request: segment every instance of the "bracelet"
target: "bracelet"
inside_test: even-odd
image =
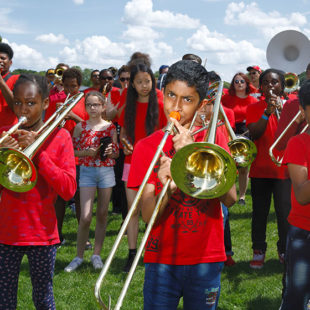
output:
[[[263,114],[261,117],[263,119],[268,121],[269,117]]]

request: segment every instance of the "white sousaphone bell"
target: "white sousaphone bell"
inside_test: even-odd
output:
[[[267,48],[266,56],[269,66],[273,68],[282,70],[286,72],[293,72],[297,74],[304,72],[307,66],[310,62],[310,41],[308,37],[302,33],[298,31],[294,30],[287,30],[279,33],[274,36],[270,41]]]

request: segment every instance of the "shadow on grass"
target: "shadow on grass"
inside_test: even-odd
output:
[[[267,310],[278,310],[280,306],[281,302],[281,298],[270,298],[262,297],[258,297],[251,300],[249,301],[245,309],[248,310],[269,309]]]

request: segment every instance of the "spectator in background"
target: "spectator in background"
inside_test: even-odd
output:
[[[54,84],[55,74],[55,70],[52,68],[51,68],[47,70],[45,76],[48,82],[49,89],[51,89],[52,88]]]
[[[88,92],[93,91],[99,91],[101,85],[99,77],[99,73],[100,73],[98,69],[96,69],[91,72],[91,74],[90,78],[92,85],[92,86],[84,90],[84,92],[85,96]]]
[[[56,67],[55,70],[55,74],[54,85],[51,89],[50,91],[49,98],[50,106],[51,104],[51,102],[63,102],[66,97],[66,94],[64,93],[64,89],[62,81],[62,77],[64,72],[69,69],[69,66],[68,65],[63,63],[59,63]],[[45,119],[46,121],[46,117],[45,115]]]
[[[256,65],[251,66],[247,67],[247,71],[249,72],[249,77],[251,84],[255,87],[256,91],[251,93],[252,96],[257,98],[261,96],[259,88],[259,78],[262,71],[260,67]]]
[[[201,65],[202,63],[202,59],[198,56],[194,54],[185,54],[184,56],[183,54],[182,60],[191,60],[196,62]]]
[[[1,71],[0,78],[0,120],[1,126],[11,126],[17,122],[17,118],[13,111],[13,95],[12,91],[16,81],[19,77],[19,75],[12,75],[10,72],[10,68],[12,64],[12,59],[14,54],[12,48],[8,44],[4,43],[0,43],[0,73]]]
[[[157,85],[156,87],[160,90],[162,90],[164,84],[164,80],[167,72],[169,68],[169,66],[167,65],[162,65],[161,67],[160,65],[159,72],[159,76],[157,80]]]

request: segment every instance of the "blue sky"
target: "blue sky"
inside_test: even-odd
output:
[[[294,29],[302,32],[310,39],[310,0],[280,1],[264,1],[188,0],[71,0],[56,0],[52,1],[36,0],[0,0],[0,35],[14,48],[13,69],[20,68],[43,70],[54,66],[59,62],[64,62],[70,65],[78,65],[83,68],[103,69],[112,65],[118,67],[127,62],[131,54],[136,51],[148,53],[152,59],[152,68],[155,72],[163,64],[171,64],[178,60],[186,53],[196,53],[206,62],[206,68],[217,72],[228,82],[237,71],[245,72],[247,66],[256,64],[267,69],[266,52],[267,46],[271,38],[280,31]]]

